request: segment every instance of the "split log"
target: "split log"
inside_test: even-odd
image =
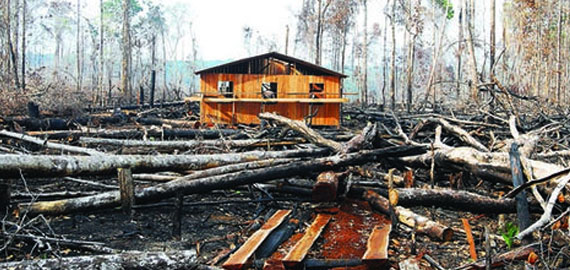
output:
[[[370,269],[380,266],[387,262],[388,258],[389,237],[391,230],[391,224],[385,224],[383,227],[375,226],[367,242],[367,249],[365,253],[362,258],[363,262],[368,265]]]
[[[133,140],[111,139],[103,138],[81,137],[78,142],[87,145],[108,145],[120,147],[151,147],[154,149],[158,148],[175,149],[192,149],[199,146],[210,146],[221,147],[226,146],[231,148],[236,147],[264,146],[273,145],[277,143],[282,145],[288,142],[290,144],[294,144],[302,142],[302,140],[279,141],[275,140],[257,139],[235,140],[195,140],[191,141],[187,140],[181,141],[153,141]]]
[[[230,257],[223,265],[224,269],[237,270],[242,269],[246,264],[248,260],[262,243],[285,219],[291,212],[291,210],[278,210],[265,224],[250,237],[247,240],[237,251],[230,256]]]
[[[417,154],[426,150],[422,148],[410,146],[397,146],[349,154],[288,163],[264,168],[248,170],[187,181],[184,177],[176,180],[135,191],[135,204],[140,204],[153,202],[174,196],[178,193],[186,195],[208,192],[212,190],[229,188],[237,186],[302,175],[334,169],[340,167],[366,163],[388,157]],[[110,191],[93,196],[48,202],[37,202],[30,204],[24,204],[18,205],[21,211],[29,210],[30,214],[58,214],[95,209],[114,207],[119,205],[120,200],[119,191]]]
[[[146,135],[148,137],[157,137],[166,139],[183,138],[191,138],[216,139],[221,137],[242,135],[239,130],[229,129],[220,129],[216,130],[210,129],[205,130],[197,129],[151,129],[144,131],[136,129],[111,130],[99,129],[87,130],[89,131],[77,130],[51,131],[33,131],[25,133],[28,135],[45,137],[48,139],[62,139],[71,137],[94,136],[104,138],[110,138],[123,139],[127,138],[132,139],[139,139]],[[240,139],[235,137],[232,139]]]
[[[35,144],[47,147],[47,148],[65,151],[72,153],[76,153],[90,155],[104,155],[105,153],[92,149],[74,146],[61,144],[50,142],[48,140],[44,140],[31,136],[23,134],[12,132],[5,130],[0,130],[0,136],[4,136],[16,139]]]
[[[327,214],[318,214],[315,219],[312,223],[306,230],[303,236],[288,253],[282,260],[283,264],[288,268],[292,268],[297,266],[298,264],[302,262],[313,244],[320,235],[332,217],[331,215]]]
[[[127,252],[118,254],[70,257],[66,257],[53,259],[33,260],[25,260],[16,262],[0,263],[0,268],[5,269],[23,270],[48,269],[188,269],[197,266],[197,256],[195,250],[180,250],[182,251],[158,252]]]
[[[441,189],[402,188],[397,189],[393,189],[389,191],[389,200],[392,205],[411,206],[431,206],[444,207],[456,209],[463,211],[469,211],[475,213],[512,213],[516,212],[516,205],[514,199],[497,199],[461,190]]]
[[[406,208],[399,206],[393,208],[395,214],[400,222],[411,228],[415,228],[418,233],[427,235],[431,238],[441,241],[449,241],[453,235],[453,230],[448,227],[431,220],[424,216],[417,214]],[[390,208],[391,208],[389,200],[383,197],[377,193],[369,190],[362,192],[362,190],[356,189],[352,189],[350,195],[360,198],[368,202],[372,208],[378,211],[389,215],[391,211]]]
[[[39,176],[43,177],[52,176],[81,175],[102,175],[115,173],[117,168],[131,168],[133,172],[172,171],[192,170],[218,166],[226,164],[275,158],[319,156],[328,152],[324,149],[310,149],[306,150],[270,151],[254,151],[238,153],[232,153],[201,155],[162,155],[158,156],[138,155],[70,156],[53,156],[9,155],[0,155],[0,173],[4,178],[19,177],[21,172],[26,176]]]

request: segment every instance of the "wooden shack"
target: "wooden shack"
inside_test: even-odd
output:
[[[200,117],[202,123],[232,124],[259,124],[257,115],[262,112],[274,112],[292,119],[301,120],[309,118],[312,125],[321,126],[338,126],[340,122],[340,112],[341,104],[347,101],[342,92],[342,80],[345,75],[305,61],[275,52],[271,52],[196,71],[200,78]]]

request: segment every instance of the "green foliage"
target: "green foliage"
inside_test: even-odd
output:
[[[437,5],[443,10],[445,11],[447,8],[447,13],[446,18],[448,19],[452,19],[454,16],[454,12],[453,5],[451,2],[451,0],[434,0]]]
[[[511,249],[515,236],[519,233],[519,229],[518,226],[511,222],[507,222],[504,227],[500,231],[501,234],[507,245],[509,249]]]

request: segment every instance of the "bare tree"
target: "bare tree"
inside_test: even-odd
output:
[[[27,21],[26,23],[27,4],[26,0],[23,0],[22,5],[22,54],[21,75],[22,76],[21,87],[22,92],[26,92],[26,83],[25,79],[26,75],[26,32]]]
[[[99,0],[100,8],[100,31],[99,36],[100,34],[99,47],[99,73],[98,88],[98,92],[96,100],[98,101],[100,106],[103,106],[104,80],[104,23],[103,19],[104,11],[103,0]]]
[[[315,62],[318,66],[319,65],[321,64],[322,56],[322,38],[324,30],[323,23],[324,17],[328,8],[330,5],[332,0],[325,0],[326,2],[323,7],[322,0],[317,0],[318,7],[317,20],[316,41],[315,52],[316,50],[316,57]]]
[[[81,53],[80,55],[81,47],[81,40],[80,33],[81,29],[80,20],[81,13],[80,4],[81,4],[80,0],[77,0],[77,14],[76,12],[77,18],[76,40],[76,62],[77,88],[77,92],[81,91],[82,82],[81,65]]]
[[[464,37],[463,36],[463,23],[464,15],[463,0],[459,0],[459,7],[458,22],[459,26],[458,33],[458,45],[456,57],[457,57],[456,70],[456,94],[458,99],[459,99],[461,94],[460,89],[460,85],[462,73],[461,69],[462,67],[462,63],[463,41]]]
[[[121,87],[122,85],[123,96],[127,102],[132,102],[132,94],[130,86],[130,53],[131,49],[130,38],[130,18],[129,14],[130,10],[130,0],[123,0],[122,4],[123,12],[123,18],[122,41],[122,49],[123,47],[122,56],[122,72],[121,74],[122,78]]]
[[[396,0],[393,0],[391,11],[391,18],[390,16],[391,24],[392,46],[390,65],[390,90],[391,110],[394,111],[395,109],[395,99],[396,95],[395,82],[395,69],[396,69],[395,65],[396,49],[395,26],[395,19]]]
[[[561,82],[562,68],[561,49],[562,23],[562,0],[558,0],[558,8],[557,37],[557,84],[556,82],[557,100],[558,104],[561,104]]]
[[[490,39],[489,50],[490,54],[489,59],[490,63],[489,68],[489,80],[491,80],[491,78],[492,74],[491,74],[495,64],[495,43],[496,45],[495,36],[495,0],[490,0]]]
[[[466,15],[467,27],[467,35],[466,40],[469,52],[470,59],[471,77],[471,96],[473,100],[478,103],[478,77],[477,66],[474,47],[473,43],[472,30],[473,26],[472,25],[472,8],[474,7],[469,7]],[[470,3],[473,4],[473,2]]]
[[[368,86],[367,82],[368,64],[368,29],[367,25],[368,17],[368,13],[367,0],[362,0],[362,4],[364,9],[364,18],[363,41],[363,51],[362,62],[363,60],[362,69],[362,89],[363,105],[368,104]]]

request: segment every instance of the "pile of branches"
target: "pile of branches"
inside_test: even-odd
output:
[[[18,179],[53,178],[80,181],[92,186],[102,186],[98,179],[118,174],[119,184],[110,190],[93,194],[59,194],[39,194],[32,194],[31,199],[16,203],[4,202],[4,207],[8,207],[21,217],[57,215],[120,207],[129,212],[133,206],[154,203],[167,199],[261,183],[275,192],[311,193],[317,187],[293,181],[300,176],[317,180],[322,173],[330,173],[334,179],[327,194],[313,194],[313,199],[331,201],[343,196],[366,200],[374,209],[390,216],[393,226],[397,224],[438,241],[450,241],[457,230],[470,236],[470,230],[459,230],[417,213],[408,207],[434,206],[478,213],[517,213],[519,232],[514,236],[515,244],[521,246],[515,251],[507,251],[461,266],[456,269],[474,269],[488,265],[502,266],[506,258],[527,260],[531,253],[540,254],[545,242],[548,249],[564,250],[569,237],[560,224],[568,220],[563,190],[569,188],[570,170],[555,162],[569,156],[570,152],[558,149],[567,145],[565,134],[570,134],[570,128],[561,118],[523,119],[514,116],[506,119],[493,115],[441,115],[437,114],[407,115],[353,109],[344,113],[354,120],[367,120],[368,124],[359,131],[313,129],[301,122],[266,112],[258,116],[269,124],[264,128],[221,129],[217,128],[205,130],[184,127],[177,129],[144,127],[144,121],[137,120],[136,129],[92,130],[64,130],[60,132],[16,132],[2,129],[2,150],[13,154],[0,154],[0,174],[6,183]],[[6,247],[21,234],[22,222],[3,222]],[[568,267],[568,256],[551,262],[532,262],[553,267]],[[502,196],[466,183],[479,183],[507,192]],[[84,248],[89,246],[99,252],[106,251],[102,243],[78,243]],[[46,237],[26,231],[27,238],[46,241]],[[538,233],[547,231],[560,237],[548,239]],[[134,186],[132,179],[150,182],[142,186]],[[28,261],[12,262],[9,266],[32,264]],[[196,262],[193,254],[185,255],[186,260]],[[83,259],[66,263],[79,265]],[[535,220],[531,213],[540,214]],[[122,251],[106,250],[111,254]],[[390,169],[395,167],[401,174]]]

